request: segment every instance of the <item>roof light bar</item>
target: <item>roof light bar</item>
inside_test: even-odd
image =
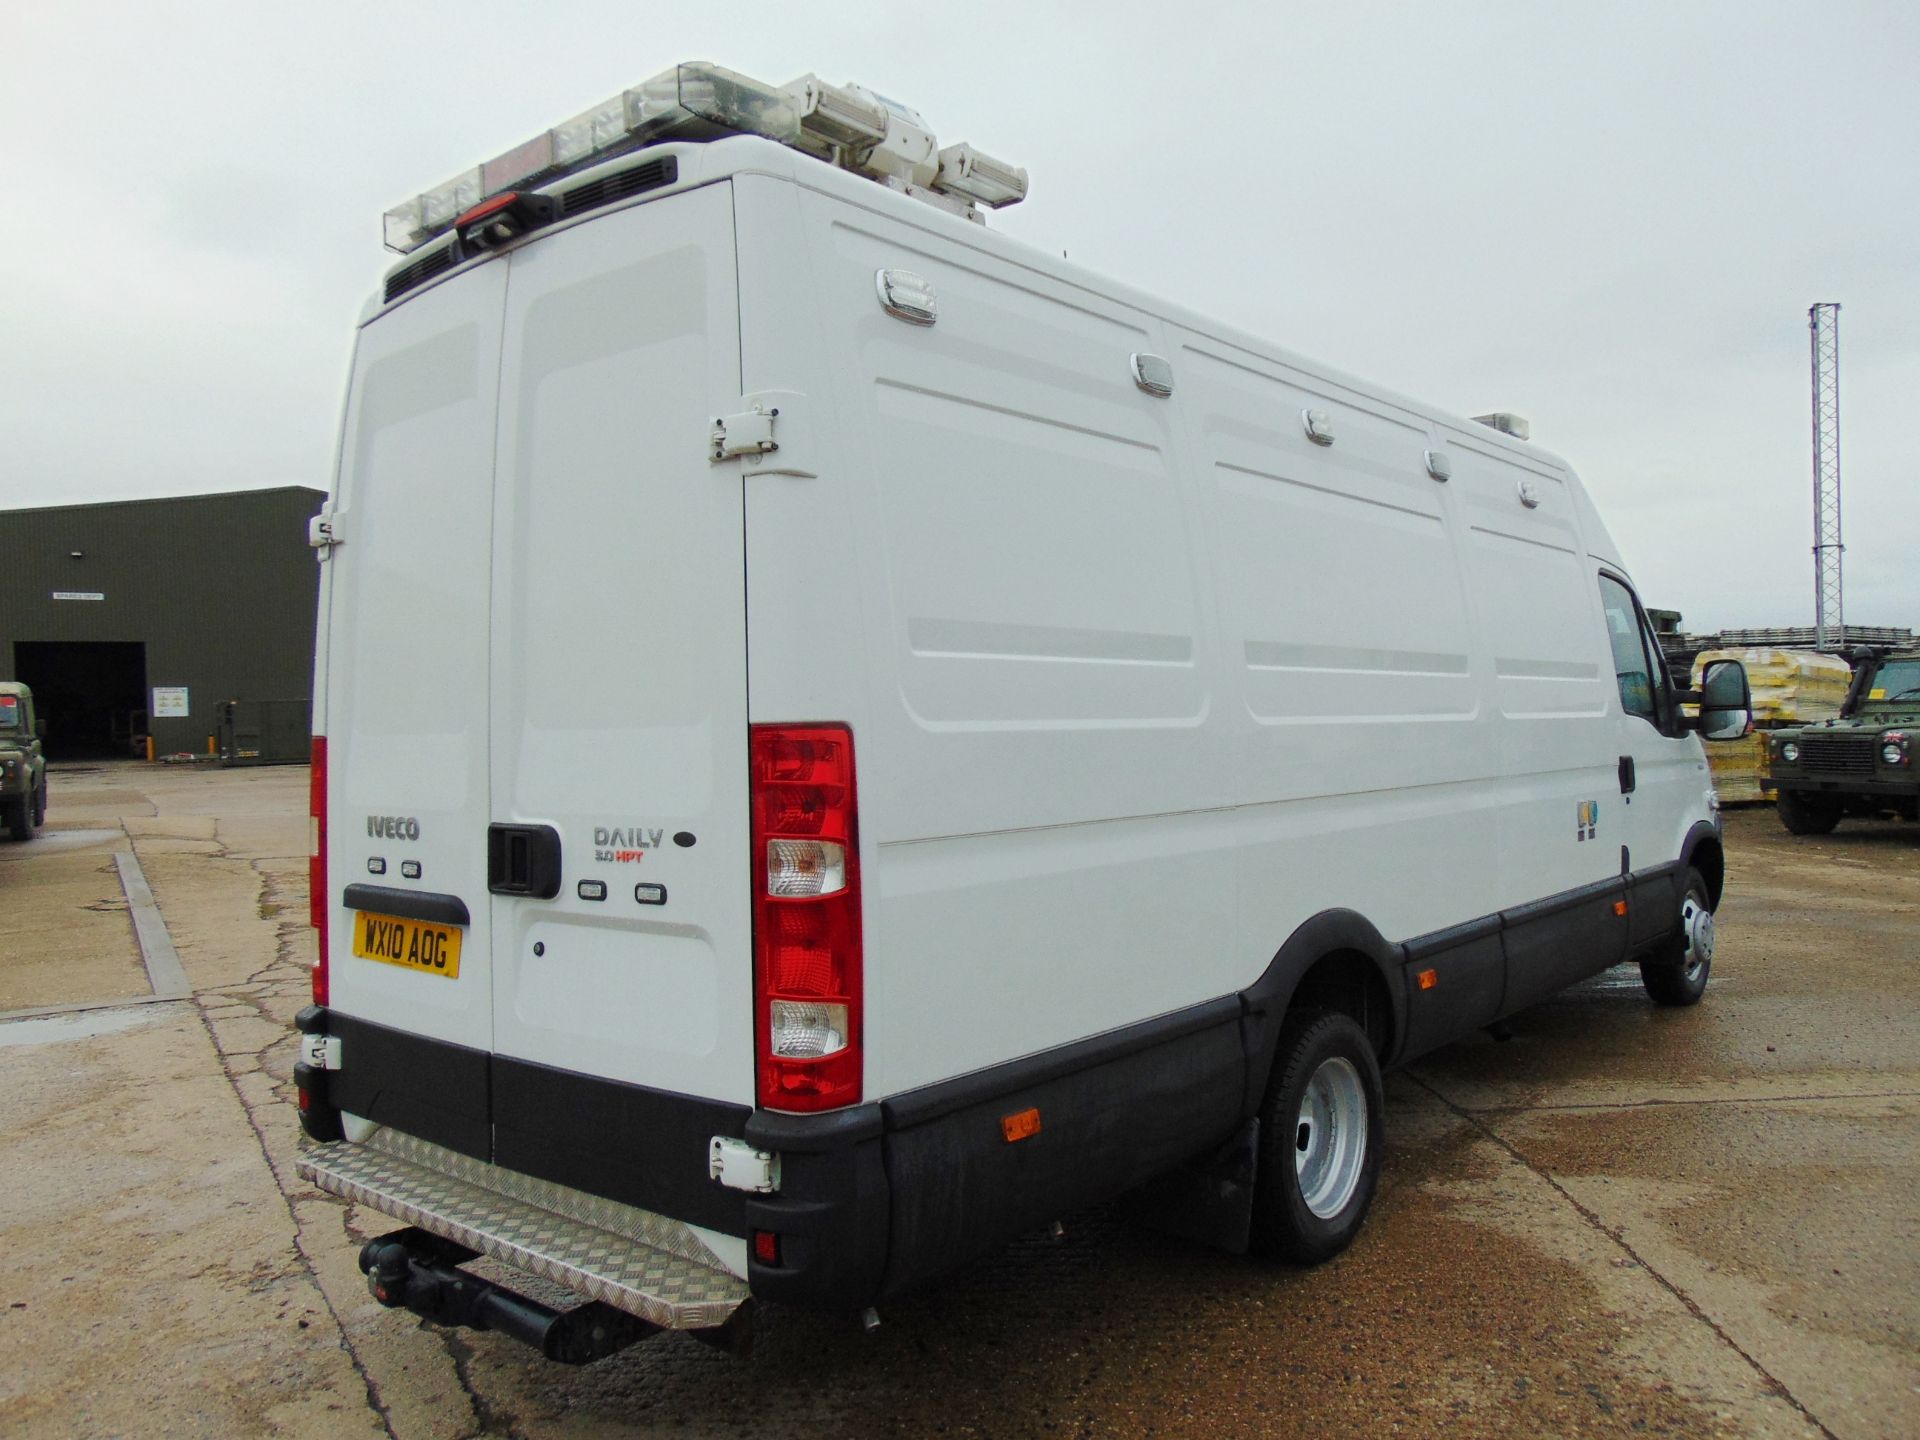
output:
[[[449,230],[481,204],[507,192],[528,190],[573,170],[667,139],[702,141],[740,133],[760,135],[912,194],[935,191],[931,197],[978,220],[973,204],[995,208],[1020,201],[1027,192],[1027,172],[961,145],[942,149],[919,114],[860,86],[834,86],[810,74],[783,87],[771,86],[715,65],[694,62],[678,65],[385,212],[383,229],[386,247],[405,255]]]

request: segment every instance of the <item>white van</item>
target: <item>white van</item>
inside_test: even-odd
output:
[[[304,1177],[407,1223],[361,1256],[375,1295],[441,1321],[504,1329],[565,1360],[592,1359],[658,1326],[722,1337],[749,1298],[861,1311],[1078,1207],[1133,1191],[1168,1224],[1225,1245],[1311,1262],[1342,1250],[1365,1218],[1382,1152],[1381,1072],[1613,965],[1637,959],[1656,1002],[1691,1004],[1706,984],[1724,853],[1699,732],[1738,734],[1747,724],[1744,672],[1730,664],[1706,680],[1705,722],[1684,713],[1626,572],[1573,471],[1512,434],[1436,412],[1003,238],[979,209],[1021,198],[1026,174],[961,145],[940,150],[918,115],[851,86],[767,87],[709,66],[682,66],[389,215],[389,239],[406,253],[359,327],[335,491],[312,536],[323,558],[313,760],[315,1004],[300,1015]],[[590,1303],[562,1313],[457,1268],[480,1254],[561,1283]]]

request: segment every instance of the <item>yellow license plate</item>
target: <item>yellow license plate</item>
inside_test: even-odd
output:
[[[460,927],[357,911],[355,920],[352,952],[357,956],[449,978],[458,977],[462,932]]]

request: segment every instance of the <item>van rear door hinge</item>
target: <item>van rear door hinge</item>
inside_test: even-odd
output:
[[[745,455],[759,455],[777,451],[779,446],[774,436],[774,422],[780,412],[777,406],[767,406],[755,400],[748,410],[716,418],[710,434],[710,459],[717,462]]]
[[[338,515],[330,510],[324,510],[309,520],[308,538],[309,546],[320,552],[320,559],[326,559],[333,545],[341,543],[342,537]]]
[[[781,475],[813,479],[818,473],[806,395],[793,391],[765,391],[741,397],[739,410],[716,418],[710,431],[708,454],[712,464],[740,458],[744,475]]]

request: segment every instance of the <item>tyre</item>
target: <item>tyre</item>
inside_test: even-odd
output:
[[[31,811],[33,806],[30,797],[22,795],[18,800],[8,802],[5,807],[5,822],[10,837],[16,841],[26,841],[32,837],[33,831]]]
[[[36,827],[44,825],[46,817],[48,800],[48,791],[47,782],[43,779],[35,794],[32,824]]]
[[[1250,1245],[1256,1253],[1303,1264],[1319,1264],[1346,1249],[1361,1228],[1376,1190],[1383,1142],[1383,1103],[1379,1065],[1369,1038],[1351,1018],[1340,1013],[1312,1012],[1289,1017],[1283,1026],[1268,1093],[1261,1112],[1261,1139]]]
[[[1789,832],[1796,835],[1816,835],[1830,833],[1840,820],[1842,812],[1839,804],[1800,795],[1790,791],[1782,791],[1777,798],[1777,812],[1782,823]]]
[[[1698,869],[1687,869],[1680,911],[1680,937],[1663,955],[1640,961],[1641,978],[1648,994],[1656,1003],[1668,1006],[1691,1006],[1704,996],[1710,974],[1714,944],[1714,919],[1707,885]]]

